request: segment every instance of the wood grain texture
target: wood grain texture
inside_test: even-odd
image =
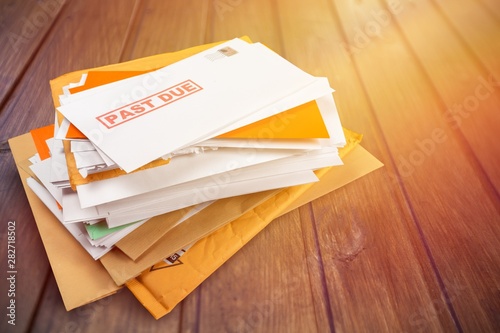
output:
[[[497,22],[500,22],[500,7],[496,1],[494,0],[477,0],[477,4],[483,7],[486,12],[493,18],[497,20]]]
[[[389,180],[397,173],[387,164],[383,176],[377,180],[362,179],[351,186],[360,186],[367,181],[363,187],[377,189],[377,197],[367,191],[367,196],[338,197],[344,190],[334,192],[329,200],[324,198],[313,204],[312,212],[307,213],[315,219],[318,241],[329,291],[335,327],[341,331],[367,331],[373,329],[383,331],[411,331],[415,329],[414,322],[420,308],[426,309],[433,299],[439,299],[439,294],[427,293],[415,294],[414,290],[432,290],[439,289],[434,277],[423,272],[433,271],[427,259],[421,260],[426,255],[419,240],[417,229],[413,226],[411,213],[400,209],[405,205],[403,196],[397,188],[398,182]],[[323,75],[328,75],[334,87],[338,88],[335,95],[344,124],[365,134],[365,143],[369,150],[386,161],[390,159],[383,140],[377,144],[376,138],[383,138],[375,117],[370,117],[372,106],[359,79],[354,60],[338,50],[345,47],[346,42],[336,19],[336,8],[327,2],[312,7],[298,1],[279,8],[284,17],[291,17],[295,10],[301,12],[303,21],[294,20],[286,23],[283,28],[285,41],[288,33],[294,41],[287,54],[294,54],[301,67],[316,72],[317,61],[331,65],[323,69]],[[449,316],[441,315],[436,318],[433,307],[422,314],[422,320],[435,330],[449,329],[454,326]],[[365,223],[371,219],[372,207],[378,207],[377,213],[379,221],[385,221],[384,226]],[[394,293],[373,284],[384,280],[394,286]],[[386,239],[398,240],[397,246],[387,246]],[[322,20],[315,24],[311,23],[321,12]],[[308,29],[305,33],[300,29],[307,23]],[[398,260],[402,253],[406,254],[404,260]],[[362,193],[366,190],[360,189],[355,193]],[[406,299],[406,303],[400,301],[400,297]],[[358,116],[363,111],[363,117]],[[355,275],[355,279],[348,278]]]
[[[140,305],[131,293],[126,290],[121,290],[117,294],[67,312],[62,305],[55,279],[50,275],[42,297],[30,328],[31,332],[100,332],[104,331],[123,332],[147,332],[156,331],[169,333],[179,331],[181,308],[174,309],[169,316],[160,321],[155,321],[144,307]]]
[[[497,236],[498,226],[491,221],[498,221],[498,197],[490,196],[487,187],[481,178],[485,176],[476,163],[464,140],[456,135],[439,113],[442,95],[434,91],[426,72],[420,66],[421,58],[415,55],[410,46],[406,44],[397,26],[388,26],[385,39],[393,42],[373,42],[368,52],[359,52],[355,59],[362,79],[374,107],[374,111],[382,128],[392,155],[412,159],[412,171],[404,172],[400,163],[398,168],[411,213],[422,232],[422,241],[429,247],[431,259],[436,266],[436,273],[441,285],[444,299],[450,298],[448,310],[455,319],[457,327],[472,330],[492,330],[493,326],[484,321],[485,316],[495,320],[489,311],[493,304],[483,307],[474,295],[492,294],[496,287],[496,283],[489,283],[498,276],[498,265],[489,263],[486,267],[478,267],[478,257],[498,258]],[[364,1],[363,11],[345,4],[338,3],[341,20],[353,22],[369,22],[373,19],[369,13],[381,5],[375,1]],[[422,13],[418,9],[419,4],[412,8],[410,4],[399,14],[410,13],[405,22],[418,19],[424,15],[427,23],[432,14],[432,7]],[[436,39],[448,43],[449,39],[441,37],[444,28],[426,35],[423,26],[420,30],[422,38],[429,40]],[[439,70],[450,62],[435,53],[434,54],[439,61],[433,70]],[[381,81],[386,89],[390,86],[391,98],[381,91]],[[435,129],[443,133],[441,138],[430,139]],[[475,210],[469,209],[473,205],[481,207],[482,212],[480,218]],[[465,290],[455,291],[451,285],[463,285]],[[477,302],[473,310],[469,309],[471,302]],[[461,295],[451,299],[452,292]],[[450,168],[454,163],[459,169]],[[412,101],[417,95],[419,100]],[[481,245],[475,241],[481,239]],[[462,251],[456,251],[460,246]]]
[[[320,0],[262,0],[80,1],[53,7],[56,13],[14,57],[7,49],[0,50],[1,82],[0,139],[5,139],[52,122],[53,112],[48,80],[70,71],[98,66],[245,35],[264,44],[314,76],[326,76],[335,90],[334,95],[344,127],[364,134],[363,146],[386,164],[384,168],[275,220],[169,314],[156,322],[126,289],[108,298],[66,313],[9,151],[3,144],[0,156],[0,244],[6,244],[7,221],[16,219],[18,259],[17,327],[13,328],[2,321],[1,332],[396,332],[495,332],[500,330],[500,199],[500,153],[498,141],[500,96],[500,7],[495,0],[374,0],[354,1]],[[25,18],[35,15],[40,7],[37,1],[15,2],[2,1],[0,41],[9,37],[8,32],[22,31]],[[6,246],[0,247],[0,256],[7,258]],[[8,301],[3,294],[0,304],[4,309]]]
[[[204,38],[207,21],[207,13],[210,2],[189,1],[176,0],[172,1],[147,1],[141,2],[137,9],[137,13],[130,28],[130,34],[127,39],[121,60],[124,61],[161,53],[176,51],[204,43]]]
[[[422,27],[402,13],[395,17],[407,42],[415,54],[436,96],[436,100],[442,104],[442,116],[454,132],[455,136],[466,141],[470,145],[469,152],[475,156],[479,168],[484,168],[487,175],[486,183],[493,183],[493,190],[500,188],[500,172],[497,167],[500,148],[496,145],[495,124],[500,123],[500,114],[495,110],[500,101],[500,87],[496,84],[500,71],[500,61],[494,55],[500,53],[500,45],[484,43],[488,38],[487,31],[500,31],[500,27],[493,23],[479,6],[465,6],[473,12],[475,20],[471,22],[471,27],[465,28],[463,20],[465,13],[462,6],[441,3],[441,7],[434,6],[430,1],[422,1],[414,9],[415,15],[426,14],[428,24]],[[434,70],[438,60],[442,62],[439,71]],[[448,42],[446,48],[440,47],[444,41]],[[439,38],[427,38],[435,34]]]
[[[0,58],[2,62],[2,70],[0,74],[0,105],[2,105],[17,83],[22,77],[24,71],[37,51],[54,22],[66,0],[20,1],[14,1],[2,0],[0,3],[0,28],[2,32],[0,35]],[[0,141],[7,138],[0,137]]]

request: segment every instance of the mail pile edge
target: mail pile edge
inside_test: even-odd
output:
[[[62,92],[54,102],[57,110],[53,139],[48,142],[53,167],[46,173],[35,171],[37,165],[48,165],[50,162],[35,163],[33,169],[46,188],[51,190],[62,209],[62,223],[83,225],[89,234],[90,251],[95,259],[101,258],[121,238],[153,217],[187,208],[194,214],[219,199],[310,183],[318,180],[313,170],[343,163],[338,156],[338,148],[345,145],[345,139],[327,78],[312,77],[261,44],[234,39],[152,71],[122,71],[111,75],[106,71],[89,71],[79,77],[78,81],[62,86]],[[107,229],[115,227],[122,229],[103,236]],[[60,168],[61,163],[69,168]]]
[[[282,214],[310,190],[334,166],[342,165],[339,148],[345,155],[359,143],[361,137],[342,128],[328,80],[307,74],[260,43],[251,43],[247,37],[114,65],[69,73],[51,81],[52,95],[56,111],[54,125],[32,131],[30,135],[37,153],[29,158],[27,167],[15,160],[21,173],[29,175],[23,182],[50,211],[58,224],[69,232],[95,264],[89,263],[89,267],[103,267],[112,282],[89,297],[87,303],[109,295],[125,284],[157,319],[167,313],[188,294],[172,296],[172,302],[163,305],[154,300],[165,298],[152,292],[158,282],[148,285],[146,277],[154,268],[178,265],[180,256],[189,259],[181,270],[187,278],[190,266],[205,267],[205,276],[188,278],[190,288],[181,288],[185,292],[193,289],[227,259],[206,259],[198,244],[212,239],[231,256],[244,244],[231,245],[231,237],[224,234],[224,227],[241,220],[250,219],[255,210],[263,209],[267,218],[260,224],[245,223],[240,236],[250,239],[276,217]],[[67,310],[85,304],[81,299],[68,305],[63,284],[58,282]],[[381,166],[373,159],[370,168],[352,177],[357,177]],[[286,194],[281,206],[275,203]],[[273,209],[264,210],[271,200]],[[46,246],[50,260],[52,251]]]

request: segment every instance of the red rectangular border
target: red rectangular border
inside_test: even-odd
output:
[[[189,79],[182,82],[172,86],[154,94],[148,96],[142,99],[133,102],[110,111],[106,113],[96,117],[99,122],[107,128],[110,129],[118,126],[127,122],[135,119],[165,106],[200,91],[204,89],[203,88],[190,79]],[[112,113],[116,111],[141,102],[163,93],[176,87],[183,85],[189,82],[198,88],[197,90],[188,93],[180,97],[147,111],[140,114],[134,117],[120,122],[114,125],[110,126],[105,122],[101,118]]]

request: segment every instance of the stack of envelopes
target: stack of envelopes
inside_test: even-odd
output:
[[[382,164],[358,146],[361,136],[342,128],[327,79],[309,75],[261,44],[243,38],[93,69],[70,73],[50,81],[56,111],[55,124],[9,140],[64,302],[68,310],[101,298],[126,285],[156,318],[162,317],[225,261],[276,217],[373,170]],[[56,251],[62,242],[71,254],[71,262]],[[80,291],[74,290],[75,280],[81,285]]]

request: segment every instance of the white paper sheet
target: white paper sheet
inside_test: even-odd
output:
[[[272,150],[268,149],[262,150],[226,148],[197,154],[178,156],[172,159],[169,164],[136,172],[130,174],[77,186],[77,190],[82,208],[89,207],[121,199],[190,181],[252,165],[291,156],[298,152],[293,150]]]
[[[81,224],[66,224],[64,225],[71,234],[94,259],[98,259],[99,258],[110,250],[112,248],[96,247],[92,246],[87,240],[86,236],[86,232],[83,228],[85,227]],[[27,184],[58,220],[62,222],[62,212],[58,208],[55,201],[47,190],[39,183],[33,178],[29,177],[27,180]]]
[[[268,177],[234,183],[229,183],[225,186],[214,185],[198,188],[194,192],[192,188],[182,192],[178,192],[167,201],[162,202],[160,208],[154,206],[150,209],[142,209],[138,211],[131,212],[127,212],[122,215],[108,215],[106,218],[108,226],[113,227],[129,223],[134,220],[150,217],[198,204],[203,202],[251,193],[292,186],[294,186],[317,181],[318,179],[312,171],[304,171],[287,174],[283,174],[267,178]]]

